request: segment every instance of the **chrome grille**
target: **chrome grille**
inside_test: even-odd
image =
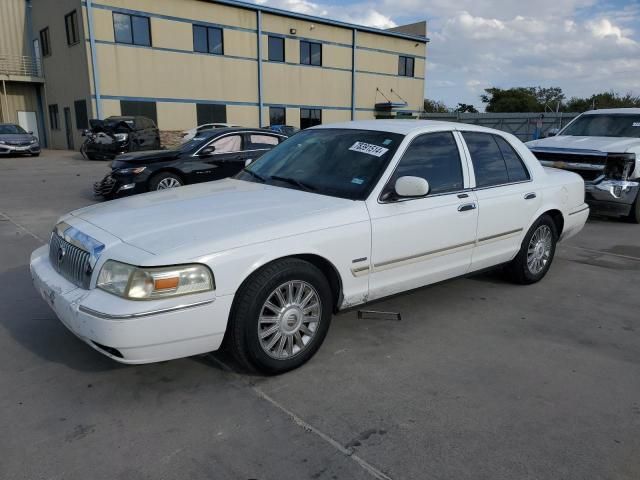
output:
[[[90,254],[86,251],[68,242],[54,232],[51,236],[49,247],[49,253],[50,261],[54,269],[67,280],[82,288],[88,289],[91,275],[91,271],[89,262],[90,258]]]

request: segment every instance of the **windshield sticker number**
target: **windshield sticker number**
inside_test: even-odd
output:
[[[358,185],[362,185],[364,183],[364,179],[356,177],[354,177],[350,182]]]
[[[632,126],[635,127],[640,127],[640,122],[634,122]]]
[[[364,153],[378,157],[380,157],[389,151],[389,149],[375,145],[362,142],[355,142],[348,150],[357,152]]]

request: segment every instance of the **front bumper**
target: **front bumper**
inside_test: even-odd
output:
[[[212,297],[211,292],[168,299],[149,301],[132,301],[123,299],[97,289],[87,290],[77,287],[58,274],[51,266],[48,255],[48,246],[43,246],[32,253],[30,268],[35,287],[63,324],[74,334],[93,348],[116,361],[129,364],[138,364],[162,361],[210,352],[218,349],[222,341],[233,299],[232,295]]]
[[[23,154],[38,154],[41,152],[40,145],[37,143],[33,144],[25,145],[20,145],[0,144],[0,155]]]
[[[629,214],[640,190],[640,182],[636,181],[627,181],[603,179],[599,179],[592,182],[585,182],[585,200],[591,207],[594,212],[608,215],[621,216],[625,216]]]
[[[125,176],[109,174],[100,181],[94,183],[93,190],[95,196],[109,199],[122,197],[139,193],[143,193],[147,191],[147,179],[148,175],[129,175]]]
[[[85,151],[87,155],[100,160],[113,160],[117,155],[127,153],[129,152],[129,141],[122,142],[116,141],[108,143],[102,143],[89,141],[86,145]]]

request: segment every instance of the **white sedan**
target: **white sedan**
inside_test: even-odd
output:
[[[380,298],[502,264],[515,282],[530,284],[543,278],[551,266],[557,242],[581,231],[590,211],[584,200],[584,184],[580,175],[555,169],[545,169],[519,140],[509,134],[476,126],[436,122],[391,120],[350,122],[306,129],[267,153],[234,178],[142,195],[79,209],[59,219],[48,244],[32,253],[31,270],[35,285],[63,323],[84,342],[113,359],[125,363],[157,362],[217,350],[224,342],[246,366],[271,375],[296,368],[311,358],[322,344],[334,312]]]

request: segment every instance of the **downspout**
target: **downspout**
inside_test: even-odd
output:
[[[96,115],[98,119],[102,119],[102,110],[100,88],[100,81],[97,63],[97,54],[94,33],[93,15],[92,4],[92,0],[86,0],[86,4],[88,23],[88,28],[90,47],[94,92],[96,104]]]
[[[356,72],[356,52],[357,30],[353,28],[352,33],[352,64],[351,99],[351,120],[355,121],[356,103],[355,95],[356,91],[356,78],[355,80]]]
[[[259,119],[259,123],[258,127],[263,127],[263,89],[262,66],[262,50],[261,46],[262,36],[262,14],[261,10],[257,10],[257,46],[258,80],[258,93],[259,113],[258,117]]]
[[[10,123],[11,122],[9,110],[8,99],[5,80],[3,78],[2,82],[3,90],[3,95],[5,112],[4,117],[5,115],[4,122]]]

